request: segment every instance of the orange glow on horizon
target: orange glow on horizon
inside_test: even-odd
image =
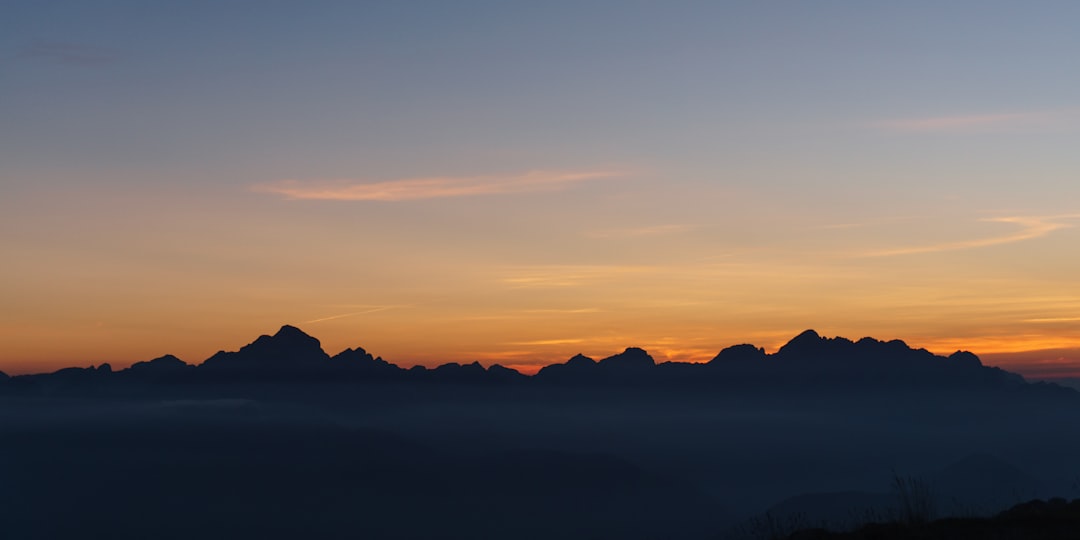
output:
[[[565,191],[491,194],[505,199],[493,207],[470,195],[417,200],[360,202],[294,201],[247,192],[211,201],[177,199],[174,207],[153,198],[140,207],[118,194],[96,208],[67,201],[52,211],[58,218],[28,222],[29,239],[11,249],[2,278],[20,286],[5,292],[6,315],[0,321],[0,369],[17,374],[107,362],[119,368],[168,353],[197,364],[220,350],[235,350],[287,322],[320,339],[329,354],[358,346],[401,366],[480,362],[527,367],[563,362],[578,352],[599,359],[633,346],[647,349],[657,361],[707,362],[725,347],[748,342],[772,352],[808,327],[830,337],[898,339],[943,355],[962,349],[982,355],[1080,347],[1080,295],[1067,293],[1080,266],[1071,262],[1080,231],[1075,214],[1064,212],[948,212],[920,220],[832,216],[825,220],[787,208],[786,213],[762,215],[735,207],[717,218],[709,202],[680,201],[687,211],[653,218],[649,211],[658,193],[608,193],[611,185],[637,182],[572,181]],[[578,205],[575,219],[551,218],[550,209],[562,205]],[[597,190],[581,203],[571,191]],[[490,214],[497,226],[473,218]],[[43,246],[72,238],[63,248]]]
[[[324,350],[333,355],[347,348],[364,347],[369,353],[406,368],[415,365],[435,366],[451,362],[465,364],[478,361],[485,366],[497,364],[532,375],[545,365],[564,362],[576,354],[584,354],[598,360],[621,352],[628,347],[642,347],[658,362],[707,362],[726,347],[746,343],[765,348],[771,354],[802,330],[758,334],[759,340],[748,339],[706,340],[698,336],[685,339],[693,346],[680,346],[680,338],[670,337],[635,340],[622,335],[614,335],[593,341],[582,338],[538,340],[526,346],[484,350],[471,347],[456,350],[433,341],[423,343],[425,350],[378,346],[332,331],[318,331],[300,325],[301,329],[321,340]],[[68,336],[80,349],[72,351],[71,356],[33,357],[34,349],[25,349],[26,360],[5,363],[0,369],[10,375],[52,371],[63,367],[111,364],[114,369],[122,369],[137,361],[147,360],[166,354],[174,354],[189,363],[197,364],[218,350],[237,350],[262,334],[273,334],[277,326],[240,337],[224,329],[216,334],[219,347],[201,348],[201,343],[183,342],[159,332],[150,341],[142,343],[123,337],[123,333],[96,326],[82,333]],[[881,340],[902,339],[913,348],[925,348],[936,354],[946,356],[957,350],[969,350],[980,356],[986,365],[998,365],[1009,370],[1034,376],[1060,377],[1080,375],[1080,339],[1033,334],[1011,337],[935,338],[913,339],[881,334],[869,336]],[[58,339],[57,332],[30,332],[30,328],[0,327],[0,337],[9,337],[14,331],[43,340]],[[864,337],[856,333],[818,331],[825,337],[845,337],[854,341]],[[160,347],[157,343],[173,338],[179,347]]]

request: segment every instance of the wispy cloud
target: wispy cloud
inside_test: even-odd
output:
[[[288,180],[251,186],[254,191],[272,193],[291,199],[352,201],[397,201],[558,190],[583,182],[620,176],[619,172],[609,171],[560,172],[544,171],[531,171],[525,173],[502,176],[438,177],[415,178],[381,181],[349,180],[322,181]]]
[[[574,287],[602,280],[610,280],[616,277],[631,274],[641,274],[655,272],[658,268],[649,266],[611,265],[548,265],[542,266],[512,268],[508,270],[509,275],[501,279],[502,282],[515,288],[545,288]]]
[[[682,233],[694,230],[698,226],[689,224],[663,224],[650,226],[622,228],[613,228],[587,232],[585,236],[593,238],[631,238],[654,237],[670,235]]]
[[[23,58],[37,60],[67,66],[97,66],[111,63],[116,60],[116,55],[110,50],[94,46],[82,44],[57,42],[38,42],[25,47],[20,51],[19,56]]]
[[[387,306],[379,306],[364,310],[328,316],[306,321],[303,321],[303,324],[310,324],[333,320],[360,315],[380,312],[402,307],[406,306],[389,305]]]
[[[861,254],[862,257],[883,257],[941,252],[978,248],[1012,243],[1039,238],[1043,237],[1055,231],[1074,226],[1066,221],[1080,219],[1080,214],[1039,217],[1009,217],[989,218],[981,221],[1012,224],[1018,226],[1020,230],[1010,234],[978,239],[873,251]]]
[[[1061,323],[1080,322],[1080,317],[1052,317],[1050,318],[1037,318],[1027,319],[1022,322],[1029,323]]]
[[[957,133],[996,132],[1023,129],[1059,127],[1070,125],[1080,125],[1080,107],[1055,110],[957,115],[894,119],[874,123],[874,127],[890,131],[912,133]]]
[[[1001,352],[978,354],[984,363],[1019,373],[1029,378],[1045,378],[1080,377],[1080,349],[1074,345],[1067,347]]]

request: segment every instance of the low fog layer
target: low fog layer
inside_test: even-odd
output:
[[[895,478],[913,478],[930,487],[938,514],[984,515],[1036,497],[1080,496],[1079,394],[1059,387],[1028,384],[1016,375],[983,366],[969,353],[939,358],[897,342],[849,341],[804,334],[773,356],[747,346],[731,348],[707,366],[657,365],[639,349],[599,361],[580,357],[530,378],[491,368],[461,366],[409,372],[354,351],[357,368],[308,368],[331,360],[310,337],[284,329],[236,353],[221,353],[198,369],[166,359],[166,368],[135,373],[96,369],[10,379],[0,384],[1,517],[12,537],[211,538],[722,538],[755,531],[746,525],[765,514],[842,527],[895,511]]]

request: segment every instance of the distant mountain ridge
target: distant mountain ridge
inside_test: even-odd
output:
[[[598,361],[580,354],[563,363],[547,365],[531,376],[500,365],[446,363],[430,369],[420,365],[406,369],[376,357],[361,348],[349,348],[331,357],[324,351],[319,340],[288,324],[272,335],[263,335],[234,352],[219,351],[198,365],[188,364],[170,354],[114,372],[108,364],[86,368],[67,368],[45,374],[0,377],[0,387],[82,383],[258,381],[439,381],[461,383],[577,385],[748,385],[798,387],[953,386],[1009,388],[1039,387],[1049,392],[1072,393],[1076,391],[1044,383],[1027,383],[1020,375],[982,364],[977,355],[960,350],[946,357],[911,347],[899,340],[881,341],[869,337],[854,341],[842,337],[826,338],[811,330],[804,331],[772,354],[752,345],[742,344],[725,348],[707,363],[656,362],[645,350],[633,347]]]

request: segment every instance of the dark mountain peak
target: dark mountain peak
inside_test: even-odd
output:
[[[514,369],[503,366],[499,364],[494,364],[489,367],[487,371],[492,377],[503,380],[520,380],[526,378],[526,376]]]
[[[376,358],[361,347],[355,348],[347,348],[331,358],[331,359],[340,362],[352,363],[377,362]],[[381,358],[377,360],[381,361]]]
[[[956,351],[948,357],[948,360],[957,365],[965,367],[982,367],[981,360],[973,353],[966,351]]]
[[[387,362],[380,357],[375,357],[361,347],[346,349],[331,358],[329,363],[337,371],[360,378],[400,378],[406,373],[404,369],[394,364]]]
[[[307,334],[298,328],[288,325],[284,325],[272,336],[262,335],[253,343],[241,349],[241,351],[246,348],[261,344],[278,348],[285,348],[295,350],[306,350],[311,351],[318,349],[321,353],[321,345],[319,340]]]
[[[567,367],[568,366],[596,365],[596,361],[590,357],[584,355],[580,353],[569,359],[566,363]]]
[[[895,339],[887,341],[883,341],[868,337],[865,337],[855,342],[852,350],[852,354],[859,355],[866,357],[873,357],[886,360],[911,359],[917,356],[925,358],[934,356],[924,349],[913,349],[905,342],[899,339]],[[834,338],[838,340],[843,338]]]
[[[553,364],[542,367],[535,376],[539,380],[574,381],[580,381],[584,379],[592,380],[595,376],[598,370],[597,362],[591,358],[582,354],[577,354],[565,363],[559,364]]]
[[[275,333],[273,337],[279,339],[299,340],[310,339],[315,339],[298,328],[287,324],[280,327],[280,329]]]
[[[273,371],[296,370],[309,370],[313,368],[324,367],[328,364],[329,357],[322,349],[319,340],[290,325],[283,325],[274,336],[263,335],[237,352],[220,352],[205,361],[200,367],[212,369],[225,369],[233,371],[250,371],[269,370]]]
[[[824,338],[812,330],[807,330],[794,338],[778,350],[777,356],[783,358],[811,358],[817,360],[827,360],[834,363],[867,362],[873,363],[928,360],[934,356],[924,349],[913,349],[904,341],[897,339],[882,341],[867,336],[855,342],[843,337]]]
[[[290,325],[283,325],[273,336],[267,335],[261,335],[253,342],[241,348],[239,352],[252,351],[257,351],[261,353],[289,351],[291,353],[312,353],[316,350],[323,352],[319,340]]]
[[[799,356],[816,355],[823,352],[824,346],[828,340],[819,335],[814,329],[808,329],[799,334],[784,345],[776,352],[780,356],[792,355]]]
[[[272,336],[261,336],[256,342],[262,340],[272,343],[277,347],[287,347],[297,349],[319,349],[321,352],[321,344],[319,340],[307,334],[298,328],[290,325],[284,325]]]
[[[655,361],[645,350],[635,347],[631,347],[624,350],[624,352],[603,359],[597,364],[602,367],[610,369],[631,370],[641,370],[651,368],[655,366]]]
[[[172,373],[184,370],[192,367],[175,356],[169,354],[147,361],[143,361],[135,363],[124,371],[132,373],[148,374],[153,373]]]
[[[767,357],[764,349],[756,347],[750,344],[740,344],[725,348],[718,353],[708,364],[745,363],[764,361]]]

